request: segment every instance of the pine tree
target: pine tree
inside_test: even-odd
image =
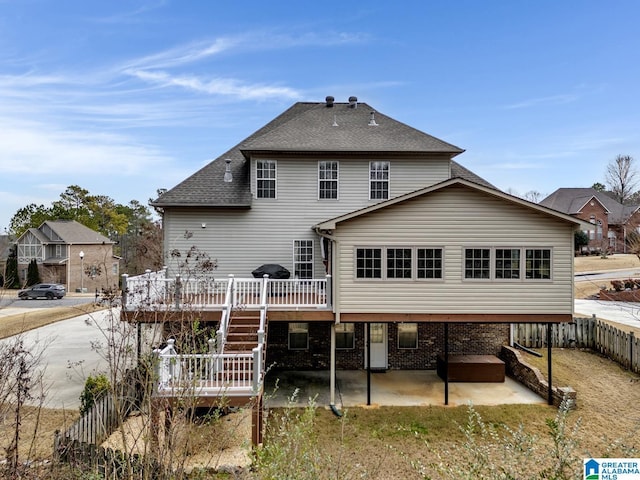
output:
[[[20,288],[20,283],[18,273],[17,251],[17,247],[15,245],[11,249],[7,259],[6,269],[5,270],[5,288],[10,289],[15,289]]]
[[[36,259],[32,259],[28,265],[27,278],[27,286],[31,286],[40,283],[41,279]]]

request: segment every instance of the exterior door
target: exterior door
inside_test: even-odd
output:
[[[368,328],[370,329],[370,346],[371,369],[387,369],[387,323],[371,323]],[[365,369],[367,365],[367,352],[365,352]]]

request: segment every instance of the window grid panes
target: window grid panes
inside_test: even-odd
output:
[[[478,248],[474,249],[465,249],[465,278],[470,279],[490,279],[490,249]]]
[[[387,248],[387,278],[397,278],[412,279],[412,248]]]
[[[357,278],[382,278],[382,248],[358,248],[356,254],[356,274]]]
[[[355,329],[353,323],[341,323],[335,326],[336,345],[336,349],[353,349],[355,344]]]
[[[418,327],[417,323],[398,323],[398,349],[416,349],[418,346]]]
[[[276,198],[276,162],[272,160],[262,160],[256,162],[256,166],[257,198]]]
[[[378,161],[374,162],[370,162],[370,200],[384,200],[389,198],[389,174],[390,164],[386,161]]]
[[[551,279],[551,249],[526,249],[526,264],[525,271],[526,279]]]
[[[520,249],[496,249],[495,254],[495,279],[520,279]]]
[[[384,325],[380,323],[370,323],[369,326],[369,333],[370,337],[369,339],[371,344],[380,344],[384,343]]]
[[[438,279],[442,278],[442,249],[426,248],[417,248],[417,279]]]
[[[308,349],[308,342],[309,332],[308,323],[304,322],[305,323],[289,323],[288,331],[289,341],[289,350],[304,350]]]
[[[338,161],[322,161],[318,163],[318,179],[319,199],[338,199]]]
[[[296,240],[294,243],[294,277],[300,279],[309,279],[313,278],[313,240]]]

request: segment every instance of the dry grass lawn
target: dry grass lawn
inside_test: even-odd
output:
[[[53,323],[100,310],[105,308],[101,306],[96,306],[93,302],[85,304],[67,307],[55,307],[44,309],[39,309],[32,311],[10,315],[0,317],[0,339],[5,338],[38,328]]]
[[[434,465],[445,459],[455,463],[465,451],[461,446],[464,439],[459,427],[467,421],[467,407],[424,406],[411,407],[351,408],[341,422],[330,410],[319,407],[315,421],[314,434],[319,446],[317,450],[329,474],[340,472],[349,478],[357,478],[366,471],[368,478],[380,479],[397,478],[440,478],[432,466],[428,471],[429,477],[420,477],[416,465]],[[634,402],[640,397],[640,377],[624,370],[613,362],[594,353],[576,350],[554,349],[553,354],[553,372],[555,385],[569,385],[578,391],[577,409],[569,415],[570,425],[580,421],[577,456],[629,456],[629,448],[640,448],[637,441],[640,424],[640,416]],[[526,431],[540,436],[540,445],[550,445],[546,421],[554,417],[557,411],[552,407],[536,405],[505,405],[493,407],[475,407],[486,422],[493,425],[526,426]],[[29,409],[21,427],[24,441],[23,459],[31,446],[30,458],[50,457],[54,429],[63,429],[78,413],[44,409],[38,418],[34,410]],[[11,332],[32,328],[85,311],[75,308],[72,312],[50,311],[41,316],[38,312],[26,316],[0,318],[0,338]],[[599,257],[576,257],[575,272],[586,272],[640,267],[640,260],[631,255],[613,255],[604,260]],[[8,415],[0,418],[0,448],[6,447],[11,431],[12,417]],[[546,359],[525,354],[525,359],[546,373]],[[210,433],[202,432],[203,436],[216,436],[215,425]],[[27,440],[36,437],[37,441],[32,444]],[[539,460],[534,456],[531,461]]]
[[[574,261],[574,267],[575,273],[588,273],[592,272],[621,270],[638,268],[638,277],[640,277],[640,260],[636,255],[630,254],[615,254],[603,258],[597,255],[593,256],[576,257]],[[601,286],[610,287],[610,282],[579,281],[579,277],[574,286],[574,298],[588,298],[598,293]]]

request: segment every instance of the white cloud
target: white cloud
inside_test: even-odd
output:
[[[297,98],[301,95],[294,89],[287,87],[274,86],[258,84],[243,84],[240,80],[231,79],[217,78],[209,80],[203,80],[199,77],[182,75],[173,76],[166,72],[154,72],[139,70],[131,70],[127,72],[141,80],[147,81],[165,87],[175,86],[202,93],[217,95],[232,96],[242,100],[271,98],[275,97],[286,98]]]
[[[132,139],[125,136],[84,130],[67,130],[58,128],[53,125],[23,122],[17,125],[0,118],[0,148],[3,152],[3,172],[32,176],[73,174],[98,175],[105,169],[125,175],[131,175],[143,172],[147,168],[168,162],[170,159],[151,147],[134,143]]]
[[[538,106],[557,105],[570,103],[576,101],[579,97],[574,94],[562,94],[552,96],[528,99],[520,102],[504,106],[503,109],[517,109],[534,107]]]

